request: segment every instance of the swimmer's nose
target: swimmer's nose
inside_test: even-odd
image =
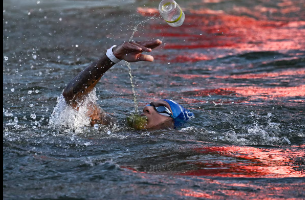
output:
[[[154,109],[153,106],[145,106],[143,109],[143,113],[147,114],[151,114],[153,109]]]

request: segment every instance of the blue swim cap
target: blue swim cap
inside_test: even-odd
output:
[[[195,118],[194,114],[190,111],[186,109],[180,105],[176,102],[172,100],[164,99],[170,106],[173,113],[172,118],[174,119],[174,123],[175,127],[180,127],[190,119]]]

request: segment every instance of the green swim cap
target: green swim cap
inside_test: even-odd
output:
[[[137,114],[132,114],[132,115],[127,117],[126,119],[127,123],[128,126],[136,129],[139,130],[145,129],[147,125],[147,118],[146,116],[142,116]]]

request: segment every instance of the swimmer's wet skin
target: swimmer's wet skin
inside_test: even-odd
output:
[[[77,75],[67,86],[63,91],[63,95],[67,104],[77,110],[81,103],[93,89],[105,72],[118,62],[122,60],[129,62],[146,61],[150,62],[154,61],[153,56],[141,53],[146,52],[150,52],[163,43],[158,39],[153,41],[135,42],[126,42],[119,46],[112,46],[97,62],[93,63]],[[194,118],[194,114],[174,101],[165,99],[156,102],[152,102],[144,107],[142,116],[136,115],[127,117],[127,124],[136,129],[157,129],[181,127],[186,122],[192,118]],[[110,117],[97,105],[91,106],[88,109],[88,115],[91,119],[91,124],[100,123],[106,125],[114,121],[108,118]],[[107,120],[104,120],[105,116],[108,116]]]

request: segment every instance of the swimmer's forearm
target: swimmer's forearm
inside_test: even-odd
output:
[[[69,105],[77,105],[77,100],[82,100],[83,97],[87,95],[90,91],[92,91],[95,86],[106,71],[110,69],[114,64],[106,55],[103,55],[99,60],[99,61],[93,63],[77,75],[66,87],[63,92],[63,95],[66,101]]]
[[[103,55],[98,62],[94,63],[88,67],[79,74],[68,84],[63,93],[64,98],[68,104],[73,106],[77,106],[77,100],[82,100],[89,92],[93,90],[93,89],[100,79],[105,72],[109,69],[115,64],[105,55]],[[125,42],[121,45],[117,47],[112,50],[115,57],[120,60],[124,60],[129,62],[146,61],[152,62],[155,59],[150,55],[141,54],[144,52],[151,52],[153,48],[157,47],[163,43],[159,40],[153,40],[155,41],[133,42]]]

